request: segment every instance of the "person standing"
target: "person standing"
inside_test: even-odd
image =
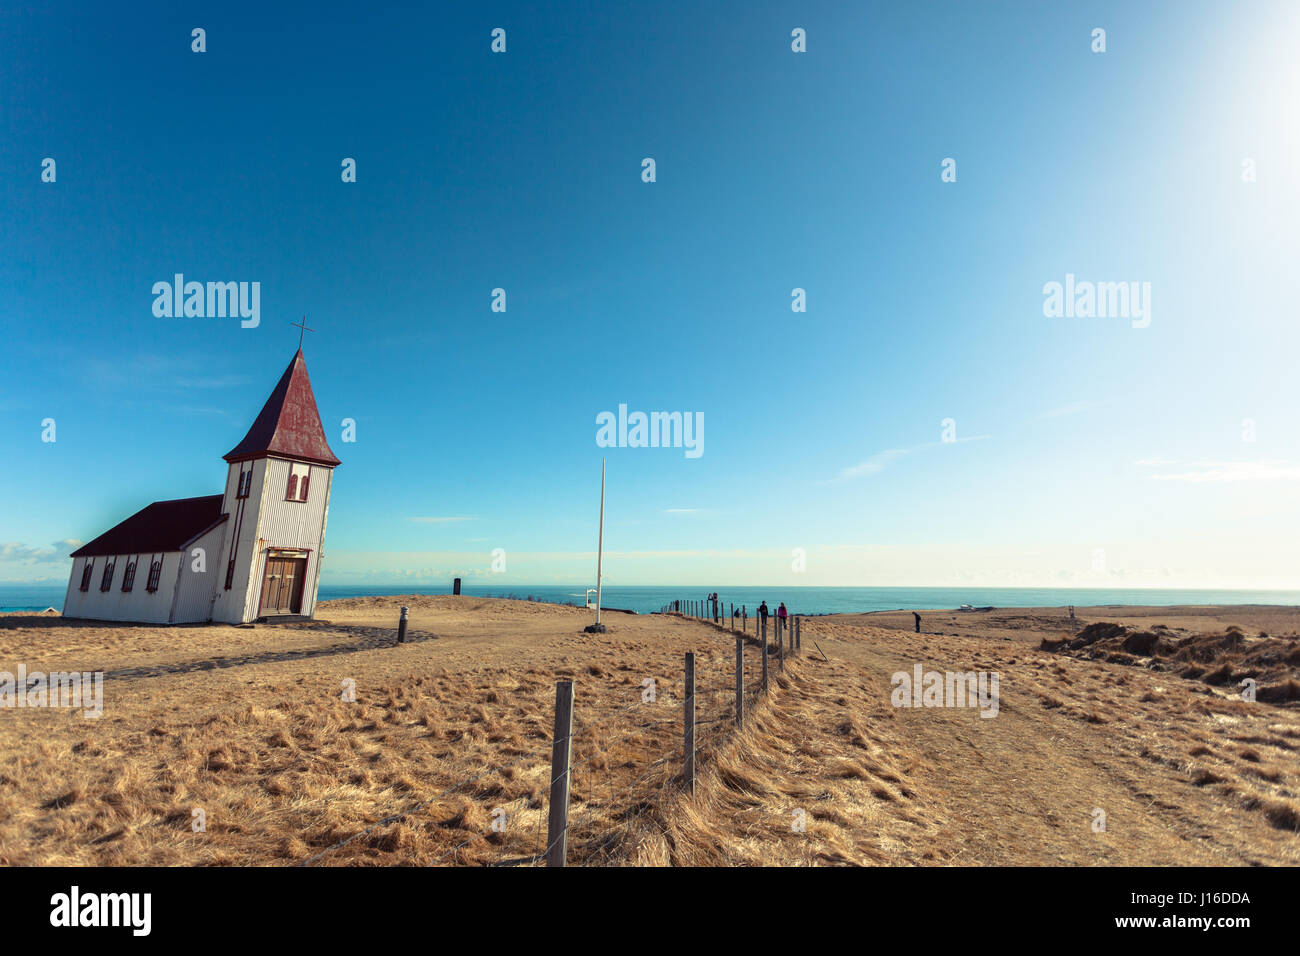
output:
[[[765,625],[768,617],[769,611],[765,601],[763,601],[758,608],[758,615],[762,624]]]
[[[786,607],[782,601],[778,606],[777,615],[781,626],[784,627],[788,616],[788,612]]]

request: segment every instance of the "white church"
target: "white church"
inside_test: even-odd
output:
[[[314,615],[333,470],[339,463],[327,443],[300,347],[247,434],[224,458],[228,465],[224,494],[154,502],[72,553],[73,565],[63,611],[65,617],[152,623],[245,622],[261,619]]]

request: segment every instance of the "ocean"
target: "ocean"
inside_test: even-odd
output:
[[[977,607],[1041,607],[1111,605],[1258,604],[1300,606],[1300,591],[1061,588],[1021,588],[783,587],[636,587],[613,586],[602,589],[603,607],[649,613],[674,600],[701,600],[716,590],[724,604],[746,605],[750,613],[765,599],[772,610],[783,600],[791,614],[861,613],[869,611],[903,609],[952,609],[966,603]],[[465,585],[462,590],[467,596],[510,597],[581,606],[585,603],[585,588],[569,585]],[[0,611],[38,611],[50,607],[61,610],[66,588],[61,586],[0,585]],[[319,599],[418,594],[450,594],[450,585],[436,588],[409,586],[331,585],[320,586]]]

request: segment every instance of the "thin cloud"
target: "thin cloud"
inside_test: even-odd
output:
[[[942,445],[962,443],[987,439],[993,436],[986,434],[959,438],[947,442],[929,442],[903,448],[886,449],[855,465],[842,469],[831,481],[844,481],[876,475],[898,460],[922,450]]]
[[[0,560],[15,561],[30,563],[56,561],[64,560],[71,552],[84,543],[82,540],[69,538],[54,542],[48,546],[31,546],[16,542],[0,543]]]
[[[836,476],[837,480],[849,480],[857,478],[868,477],[879,473],[895,461],[912,453],[922,445],[911,448],[889,449],[879,452],[859,464],[845,468]]]

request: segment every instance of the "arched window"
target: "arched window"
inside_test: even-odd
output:
[[[82,577],[79,588],[80,591],[87,592],[93,571],[93,559],[88,559],[84,565]]]
[[[115,570],[115,560],[108,560],[105,565],[101,581],[100,590],[105,591],[110,590]]]
[[[302,476],[299,488],[299,500],[304,502],[308,500],[308,489],[310,477],[309,475]]]
[[[124,576],[121,591],[130,593],[133,589],[133,584],[138,560],[129,560],[124,572]]]
[[[286,500],[294,500],[296,497],[296,493],[298,481],[298,476],[291,473],[288,480],[286,495]]]
[[[156,559],[151,562],[149,576],[147,582],[146,590],[151,593],[157,591],[162,568],[162,563],[161,559]]]

